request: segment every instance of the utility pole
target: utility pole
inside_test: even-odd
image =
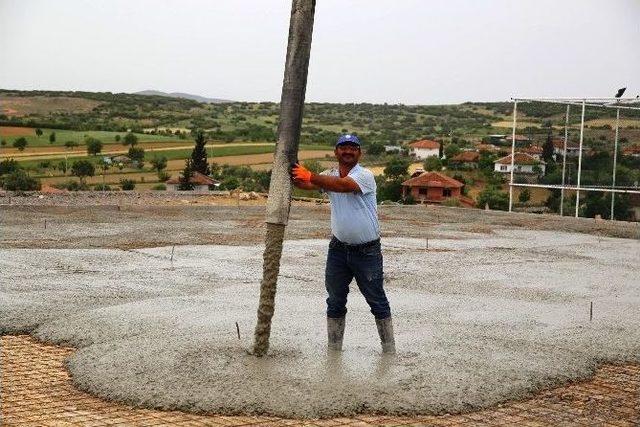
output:
[[[257,324],[255,329],[253,354],[259,357],[264,356],[268,351],[272,317],[274,312],[274,304],[285,228],[288,221],[291,201],[291,182],[289,174],[290,165],[297,161],[297,157],[303,112],[311,44],[315,7],[315,0],[293,0],[292,4],[289,33],[280,109],[280,119],[278,127],[278,141],[276,145],[267,205],[265,247],[263,258],[263,278],[261,282]]]

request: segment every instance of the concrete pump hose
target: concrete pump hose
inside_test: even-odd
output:
[[[274,313],[276,288],[284,239],[285,225],[279,224],[267,223],[266,227],[265,248],[263,256],[263,278],[261,283],[259,304],[258,311],[258,320],[255,331],[254,342],[254,355],[261,357],[267,353],[269,346],[269,341],[271,325],[271,320]]]

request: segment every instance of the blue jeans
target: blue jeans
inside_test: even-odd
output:
[[[328,293],[327,304],[327,316],[331,318],[339,318],[344,316],[347,312],[346,304],[349,291],[349,285],[354,277],[360,290],[371,309],[371,313],[378,319],[383,319],[391,316],[390,306],[383,288],[383,259],[381,251],[380,241],[362,245],[345,245],[333,236],[329,246],[325,275],[325,285]]]

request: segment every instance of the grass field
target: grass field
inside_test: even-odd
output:
[[[0,126],[0,138],[6,140],[6,148],[11,147],[13,142],[20,137],[25,137],[28,143],[26,151],[31,147],[39,147],[43,146],[54,147],[63,147],[67,141],[73,141],[83,146],[86,137],[91,137],[99,139],[105,144],[116,144],[121,145],[121,142],[114,141],[117,134],[123,139],[127,132],[91,131],[79,131],[55,129],[42,129],[43,135],[39,137],[36,136],[34,128],[21,128]],[[178,142],[183,142],[188,143],[188,140],[181,140],[177,137],[173,137],[135,133],[139,141]],[[54,131],[57,139],[54,143],[49,143],[49,136]]]
[[[88,112],[102,103],[99,101],[75,97],[55,96],[42,96],[14,97],[0,96],[0,105],[2,105],[0,112],[12,115],[22,116],[29,115],[38,115],[62,113],[69,113]]]

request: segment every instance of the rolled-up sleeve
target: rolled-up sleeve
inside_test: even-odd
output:
[[[376,184],[373,173],[367,169],[360,167],[354,167],[348,175],[350,177],[357,183],[361,190],[362,194],[367,194],[376,191]]]

